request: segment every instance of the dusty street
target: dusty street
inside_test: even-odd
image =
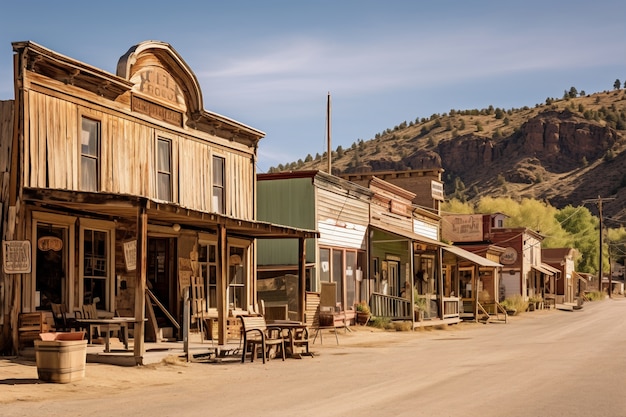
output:
[[[314,344],[316,357],[241,364],[237,362],[217,364],[170,361],[161,365],[132,368],[87,364],[85,380],[67,384],[38,383],[35,363],[0,359],[0,416],[7,416],[226,416],[508,416],[616,416],[626,416],[626,298],[617,298],[585,304],[583,311],[569,312],[553,310],[528,313],[511,319],[508,324],[462,324],[441,329],[412,332],[381,332],[359,327],[355,332],[340,335],[340,346],[335,345],[334,337],[324,337],[324,345]]]

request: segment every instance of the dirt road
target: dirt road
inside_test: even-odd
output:
[[[461,324],[441,330],[425,330],[414,332],[380,332],[359,328],[353,333],[341,334],[339,347],[332,337],[325,337],[324,345],[314,344],[315,357],[282,361],[211,364],[172,361],[168,364],[135,368],[87,364],[85,380],[67,384],[38,384],[35,364],[0,359],[0,416],[205,416],[432,416],[552,416],[626,416],[626,299],[620,297],[586,304],[581,312],[551,311],[530,312],[514,318],[507,324]]]

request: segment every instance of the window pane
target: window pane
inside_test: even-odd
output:
[[[321,248],[320,251],[320,282],[330,282],[330,250]]]
[[[337,302],[343,304],[343,251],[339,250],[332,250],[332,281],[337,283],[336,287],[337,293]]]
[[[167,201],[172,201],[171,196],[170,178],[171,178],[169,174],[158,173],[158,188],[157,192],[158,194],[158,198]]]
[[[216,213],[221,213],[223,214],[225,212],[224,207],[224,205],[223,190],[219,188],[214,188],[213,191],[213,203],[212,201],[213,208]]]
[[[213,157],[213,185],[223,187],[224,185],[224,158],[218,157]]]
[[[104,231],[85,229],[83,232],[83,275],[84,279],[83,290],[83,302],[87,304],[95,303],[98,309],[106,309],[108,304],[107,299],[108,277],[108,233]]]
[[[171,156],[170,145],[170,141],[160,140],[158,142],[158,170],[160,171],[171,172],[171,161],[170,154]]]
[[[212,207],[215,212],[225,214],[225,181],[224,174],[225,162],[224,158],[214,156],[212,160],[213,161],[212,176]]]
[[[84,191],[98,191],[99,148],[100,122],[84,118],[82,118],[81,149],[81,179],[79,188]]]
[[[158,139],[157,144],[158,147],[157,152],[157,197],[162,200],[169,201],[173,201],[172,196],[171,148],[171,142],[168,140]]]
[[[242,309],[247,307],[246,302],[246,298],[245,249],[240,247],[231,247],[229,251],[228,267],[229,269],[229,286],[228,291],[229,307]]]
[[[352,252],[346,251],[346,290],[347,302],[346,309],[352,309],[353,307],[359,300],[356,299],[356,283],[357,265],[357,261],[356,252]]]
[[[81,153],[86,155],[97,156],[98,154],[99,130],[99,122],[89,119],[83,118],[82,123]]]

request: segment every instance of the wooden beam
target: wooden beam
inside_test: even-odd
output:
[[[218,321],[218,344],[222,345],[226,343],[227,328],[226,324],[228,315],[227,283],[228,263],[227,245],[226,234],[226,228],[222,225],[218,225],[218,233],[217,252],[219,257],[219,261],[217,267],[217,299]]]
[[[302,236],[299,240],[298,251],[299,249],[299,282],[300,280],[298,291],[298,317],[299,321],[304,322],[305,320],[306,300],[305,298],[306,290],[306,241]]]
[[[145,333],[144,335],[145,326],[144,322],[145,316],[146,281],[147,271],[147,240],[148,220],[147,209],[145,203],[138,209],[137,220],[137,236],[136,259],[136,277],[135,300],[135,312],[134,337],[134,356],[137,365],[142,364],[145,351]]]

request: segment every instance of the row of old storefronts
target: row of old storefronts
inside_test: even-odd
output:
[[[443,243],[438,205],[443,199],[440,171],[428,178],[415,174],[419,192],[413,192],[375,176],[361,177],[359,184],[318,171],[256,175],[257,148],[265,133],[203,108],[202,93],[194,73],[170,45],[152,40],[134,46],[120,58],[115,76],[30,42],[14,42],[16,99],[0,102],[0,146],[3,258],[2,278],[0,282],[0,350],[13,353],[21,348],[20,315],[40,312],[43,321],[49,318],[52,305],[64,305],[70,313],[93,304],[101,314],[135,317],[135,359],[140,364],[145,350],[144,342],[163,338],[163,329],[173,328],[173,339],[180,339],[186,291],[193,285],[202,287],[202,315],[214,321],[219,344],[227,341],[229,318],[262,310],[258,305],[286,304],[289,318],[311,322],[307,299],[319,293],[322,283],[335,283],[335,305],[353,319],[357,302],[368,302],[374,315],[413,322],[454,323],[465,317],[476,318],[480,304],[494,304],[513,292],[528,296],[538,289],[556,291],[558,280],[547,285],[543,274],[551,268],[540,263],[540,256],[525,264],[527,249],[540,247],[529,240],[515,251],[521,255],[513,261],[509,244],[493,244],[464,248]],[[412,314],[419,299],[424,306],[422,316]],[[533,282],[528,267],[544,278]]]

